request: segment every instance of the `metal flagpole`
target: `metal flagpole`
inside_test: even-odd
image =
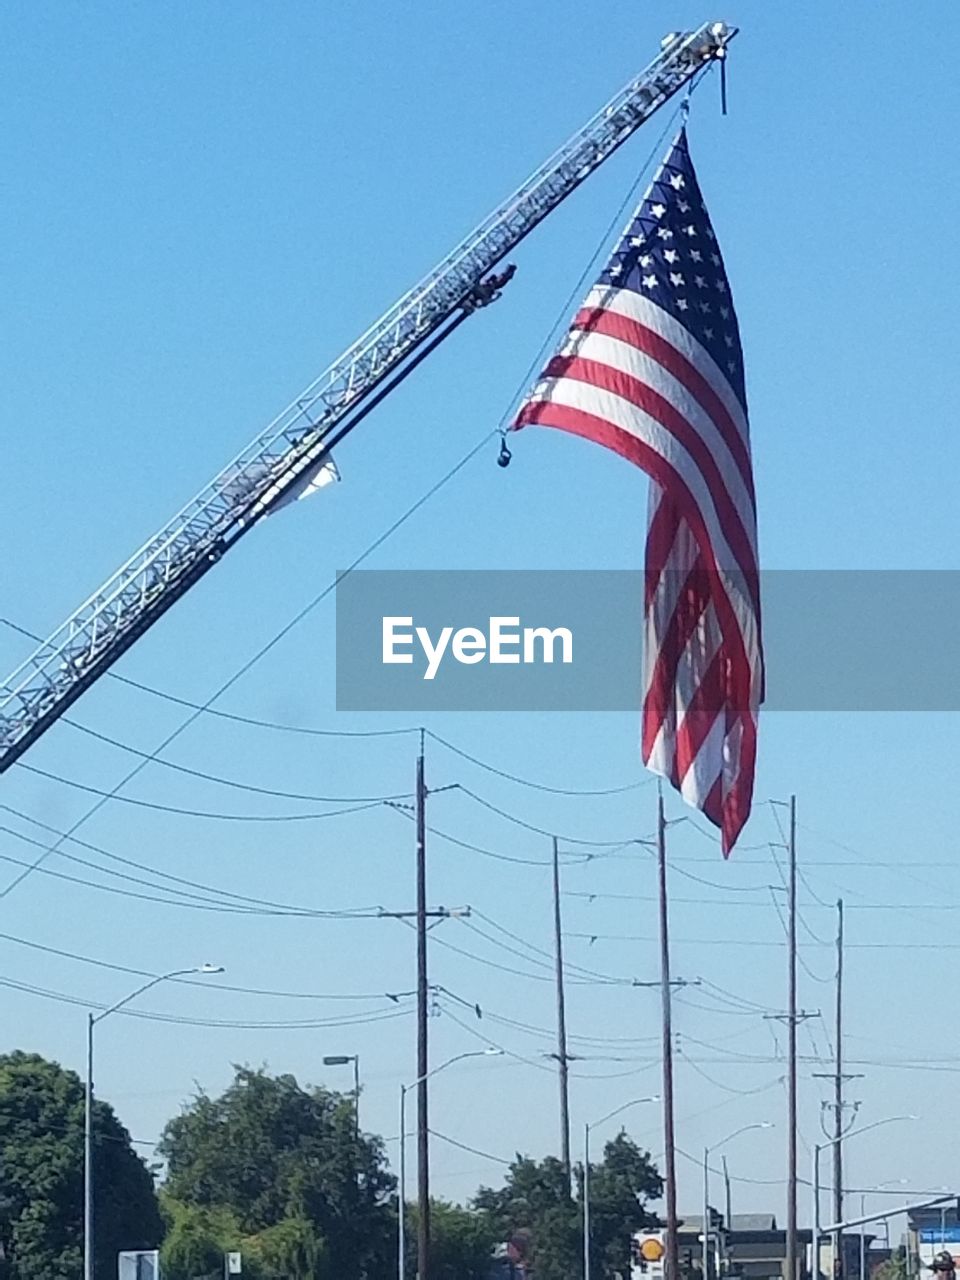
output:
[[[672,1045],[672,1003],[668,922],[667,881],[664,803],[661,788],[658,799],[657,840],[659,895],[662,1030],[662,1055],[665,1164],[665,1193],[666,1217],[664,1270],[666,1280],[679,1280],[679,1260],[678,1251]]]

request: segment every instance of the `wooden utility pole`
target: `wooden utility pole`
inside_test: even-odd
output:
[[[786,1268],[786,1280],[798,1280],[797,1209],[797,1030],[798,1016],[797,1003],[796,860],[796,797],[791,795],[789,808],[788,875],[788,1126]],[[819,1275],[819,1241],[814,1241],[815,1277]]]
[[[677,1206],[673,1082],[672,1003],[668,918],[667,878],[664,804],[662,790],[658,796],[657,847],[659,882],[659,909],[661,973],[660,977],[662,1022],[662,1088],[664,1121],[666,1222],[664,1268],[666,1280],[680,1280],[677,1228]]]
[[[567,1189],[571,1184],[571,1169],[568,1061],[565,1016],[565,999],[562,938],[558,841],[555,835],[553,841],[553,883],[555,939],[557,1016],[557,1031],[558,1039],[557,1056],[559,1073],[561,1158],[565,1173]]]
[[[430,1228],[428,1088],[427,1074],[429,1070],[428,1043],[428,1001],[427,942],[425,819],[426,786],[424,756],[424,731],[421,729],[416,771],[416,918],[417,942],[417,1054],[418,1102],[418,1280],[429,1280]]]

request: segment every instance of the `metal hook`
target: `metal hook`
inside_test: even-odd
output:
[[[497,460],[498,465],[502,468],[508,467],[513,456],[506,443],[506,437],[505,433],[501,433],[501,438],[500,449]]]

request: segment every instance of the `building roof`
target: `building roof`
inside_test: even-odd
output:
[[[753,1213],[751,1214],[733,1214],[729,1226],[730,1231],[752,1232],[777,1231],[777,1226],[775,1215],[771,1213]],[[702,1231],[703,1213],[693,1213],[680,1216],[678,1222],[680,1230],[685,1233]],[[711,1209],[714,1227],[721,1217],[717,1210]]]
[[[729,1226],[731,1231],[777,1231],[776,1215],[767,1213],[753,1213],[751,1214],[732,1214]]]

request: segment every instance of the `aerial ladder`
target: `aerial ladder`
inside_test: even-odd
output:
[[[711,63],[723,60],[736,28],[717,22],[665,37],[659,55],[417,285],[407,293],[281,413],[205,487],[15,669],[0,688],[0,774],[10,767],[168,608],[206,574],[259,520],[309,487],[330,463],[333,448],[405,377],[472,313],[496,299],[514,270],[493,271],[525,237],[665,103]]]

